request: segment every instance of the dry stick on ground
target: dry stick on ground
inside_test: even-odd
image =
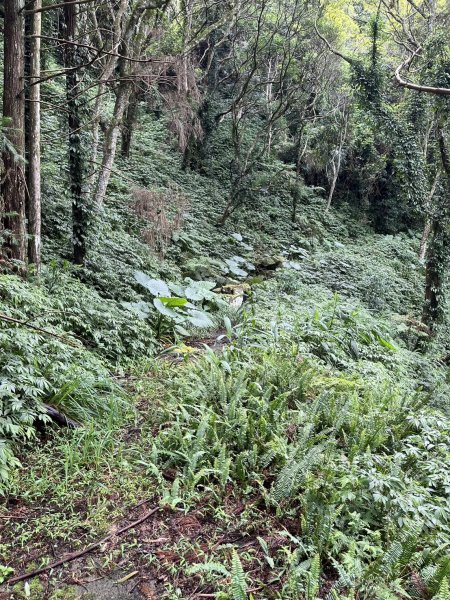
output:
[[[29,579],[79,558],[98,548],[116,536],[123,534],[129,530],[138,526],[148,519],[160,509],[157,507],[148,512],[141,518],[122,528],[115,532],[109,534],[101,540],[91,544],[83,549],[72,553],[67,556],[52,563],[46,566],[10,579],[6,583],[7,586],[13,585],[19,582]]]

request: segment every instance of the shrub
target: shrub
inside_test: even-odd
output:
[[[188,207],[188,201],[186,197],[176,190],[149,190],[142,188],[135,188],[132,193],[133,197],[132,207],[138,216],[144,220],[145,226],[142,232],[142,237],[152,250],[163,259],[175,233],[182,227],[186,211]]]

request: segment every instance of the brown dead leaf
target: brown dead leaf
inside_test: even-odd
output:
[[[155,592],[153,588],[150,584],[146,582],[142,582],[140,585],[140,590],[143,595],[146,599],[147,600],[158,600]]]

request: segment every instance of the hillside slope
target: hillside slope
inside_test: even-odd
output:
[[[0,462],[4,493],[0,577],[7,578],[43,566],[108,534],[113,535],[90,555],[0,593],[6,598],[110,598],[111,586],[89,596],[85,588],[96,578],[119,580],[131,575],[135,597],[243,599],[247,598],[448,598],[449,440],[449,340],[445,329],[431,342],[420,323],[423,272],[417,256],[420,237],[415,231],[395,236],[377,235],[344,206],[326,213],[320,190],[305,188],[296,224],[291,222],[291,198],[281,184],[261,193],[223,227],[216,226],[226,198],[219,180],[182,170],[180,156],[169,146],[164,123],[146,114],[134,140],[132,163],[116,166],[104,212],[97,217],[95,243],[84,269],[71,267],[64,213],[71,210],[50,152],[46,157],[48,174],[45,204],[46,260],[40,282],[7,274],[0,275],[0,313],[21,322],[0,321],[2,402],[11,408],[1,430]],[[174,341],[170,314],[164,322],[155,310],[143,321],[130,303],[152,299],[135,277],[136,270],[165,283],[192,285],[192,281],[211,281],[215,288],[246,283],[246,300],[239,311],[223,305],[210,309],[211,326],[191,325],[187,337]],[[41,427],[34,437],[36,421],[46,420],[44,402],[83,424],[74,430]],[[162,510],[121,537],[113,532],[143,515],[149,505]],[[149,211],[156,204],[167,235],[155,238]]]

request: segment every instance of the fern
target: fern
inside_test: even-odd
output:
[[[440,585],[437,593],[433,596],[433,600],[450,600],[450,588],[449,581],[448,577],[445,577]]]
[[[224,565],[215,562],[209,561],[210,562],[201,563],[190,566],[186,571],[187,575],[191,575],[199,573],[218,574],[222,575],[226,577],[230,577],[231,575],[228,569]]]
[[[307,581],[306,590],[306,600],[316,600],[319,591],[320,585],[320,576],[321,568],[320,561],[320,557],[317,553],[313,558],[311,562],[310,568],[308,572],[306,577]]]
[[[231,594],[233,600],[247,600],[247,587],[246,582],[245,575],[239,556],[234,549],[232,555],[231,578]]]

